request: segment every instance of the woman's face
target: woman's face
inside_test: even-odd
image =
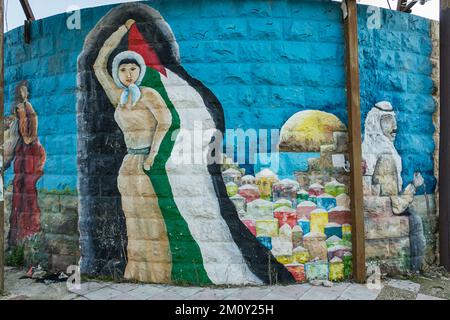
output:
[[[140,67],[133,63],[129,63],[131,64],[124,64],[120,65],[118,73],[119,73],[119,78],[122,84],[128,87],[133,84],[135,84],[139,77],[140,73]]]

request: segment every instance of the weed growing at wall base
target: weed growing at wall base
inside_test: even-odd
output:
[[[6,265],[16,267],[23,267],[24,265],[24,247],[23,245],[21,246],[17,246],[13,248],[7,253],[6,260]]]

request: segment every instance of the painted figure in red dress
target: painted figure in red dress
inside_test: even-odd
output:
[[[5,168],[7,168],[14,159],[14,175],[13,186],[12,209],[10,221],[9,246],[17,246],[27,237],[34,235],[40,231],[40,210],[38,204],[38,197],[36,185],[38,180],[42,177],[46,156],[45,150],[39,141],[37,133],[38,125],[38,119],[37,115],[28,99],[29,98],[28,83],[23,80],[16,89],[15,99],[12,111],[12,123],[8,131],[9,141],[9,152],[6,144],[5,147]]]

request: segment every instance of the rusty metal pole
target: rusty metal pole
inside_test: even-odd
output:
[[[440,238],[439,242],[440,252],[440,264],[450,271],[450,124],[450,36],[450,0],[441,0],[440,13],[440,107],[440,141],[439,164],[439,232]]]
[[[352,240],[353,262],[353,271],[355,280],[359,283],[364,283],[366,280],[365,255],[365,237],[364,222],[363,199],[362,168],[362,145],[361,126],[360,103],[360,89],[359,68],[358,45],[357,8],[356,0],[344,0],[343,5],[345,39],[347,91],[348,117],[349,140],[350,146],[349,154],[351,167],[350,178],[351,183],[350,188],[350,194],[352,217]]]
[[[398,0],[397,5],[397,11],[403,11],[404,9],[407,5],[407,0]]]
[[[0,150],[3,161],[4,128],[4,5],[3,0],[0,0]],[[4,293],[4,265],[5,261],[4,250],[4,202],[1,198],[0,205],[0,294]],[[0,173],[3,181],[3,164],[0,169]],[[4,193],[4,190],[1,191]]]
[[[20,0],[20,2],[26,17],[28,21],[34,21],[35,19],[35,17],[32,10],[28,0]]]
[[[26,17],[26,19],[24,22],[24,40],[26,44],[30,44],[31,42],[31,27],[32,21],[35,21],[35,17],[28,0],[20,0],[21,5],[23,10]]]

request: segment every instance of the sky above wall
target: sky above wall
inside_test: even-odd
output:
[[[137,0],[51,0],[29,0],[30,4],[37,19],[41,19],[50,16],[69,11],[73,11],[75,6],[82,8],[93,7],[117,3],[134,2]],[[5,24],[5,31],[11,30],[22,25],[25,18],[19,1],[15,0],[5,0],[5,6],[6,15]],[[413,9],[413,14],[436,20],[439,20],[439,0],[430,0],[424,5],[416,4]],[[359,0],[358,3],[363,4],[372,5],[389,8],[388,1],[392,8],[396,8],[397,0]]]

